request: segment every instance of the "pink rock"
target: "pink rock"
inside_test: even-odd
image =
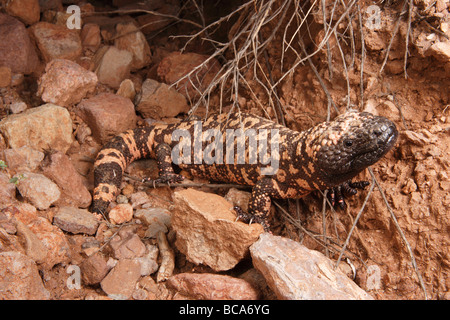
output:
[[[109,213],[109,218],[112,224],[121,224],[130,221],[133,217],[133,208],[130,204],[126,203],[124,204],[119,204],[112,209]]]
[[[114,46],[120,49],[129,51],[132,55],[132,59],[131,70],[134,71],[138,70],[148,65],[151,61],[151,55],[150,48],[144,35],[132,22],[128,22],[124,23],[120,23],[116,25],[117,36],[121,37],[116,38],[114,42]]]
[[[30,32],[37,44],[45,61],[48,62],[54,59],[61,59],[74,60],[80,56],[82,52],[81,40],[77,32],[62,25],[57,25],[46,22],[39,22],[30,27]]]
[[[85,69],[73,61],[62,59],[55,59],[46,64],[45,72],[38,81],[38,89],[37,94],[41,96],[42,100],[46,102],[50,102],[60,106],[68,106],[80,102],[88,93],[93,92],[98,81],[96,74]]]
[[[45,288],[35,263],[28,257],[18,252],[11,251],[9,252],[0,252],[0,300],[45,300],[50,298],[50,294]]]
[[[138,261],[127,259],[121,259],[117,264],[108,274],[101,282],[101,287],[104,292],[110,297],[114,299],[128,299],[132,294],[135,288],[136,283],[140,277],[141,267]]]
[[[92,255],[83,261],[80,266],[82,278],[84,283],[88,285],[91,285],[100,283],[108,273],[109,269],[106,262],[104,257],[101,254],[97,253]]]
[[[112,45],[108,47],[103,47],[99,49],[94,57],[96,73],[100,83],[107,85],[115,89],[119,88],[120,85],[123,80],[129,77],[133,60],[133,54],[126,50],[121,50]]]
[[[81,32],[81,39],[83,47],[91,50],[94,51],[99,47],[101,43],[100,28],[97,24],[92,23],[88,23],[83,26],[83,28]]]
[[[91,129],[95,139],[103,144],[119,133],[123,132],[129,129],[135,128],[136,124],[136,116],[133,103],[129,99],[110,93],[103,93],[91,98],[83,100],[75,109],[75,113],[85,121]]]
[[[2,65],[10,68],[13,73],[19,73],[30,74],[37,70],[40,63],[35,48],[23,23],[16,19],[8,15],[0,13],[0,65]]]
[[[204,273],[199,274],[191,273],[182,273],[173,276],[168,279],[167,284],[170,287],[174,288],[182,294],[195,299],[218,300],[255,300],[259,298],[259,293],[250,283],[243,279],[235,278],[230,276],[224,275]]]
[[[58,202],[58,204],[71,205],[83,208],[87,208],[91,203],[91,195],[84,183],[81,175],[77,171],[70,160],[69,157],[61,152],[55,152],[54,154],[48,155],[43,165],[43,173],[57,184],[62,192],[61,197]]]

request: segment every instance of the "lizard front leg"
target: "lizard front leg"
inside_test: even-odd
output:
[[[148,182],[152,182],[155,186],[156,183],[175,183],[184,180],[183,176],[175,173],[172,166],[172,162],[171,153],[172,149],[169,145],[164,143],[160,143],[155,147],[155,151],[157,164],[159,171],[159,177],[153,180],[151,179],[144,179]]]
[[[236,211],[238,219],[244,222],[250,223],[254,222],[259,223],[264,227],[265,231],[269,231],[269,224],[267,221],[267,217],[270,211],[271,203],[271,196],[274,196],[274,180],[271,178],[265,177],[260,179],[253,188],[249,202],[248,213],[244,212],[240,207],[234,207],[235,212]]]

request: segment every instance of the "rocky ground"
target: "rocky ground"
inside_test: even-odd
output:
[[[223,64],[222,59],[209,59],[213,50],[210,43],[195,40],[181,53],[187,39],[170,36],[198,33],[199,16],[188,14],[194,7],[195,1],[145,1],[140,4],[120,0],[90,2],[74,1],[82,14],[80,29],[69,30],[68,25],[76,22],[66,10],[69,1],[17,0],[1,2],[0,23],[0,299],[133,299],[137,300],[214,299],[424,299],[450,299],[450,182],[449,178],[450,128],[450,28],[449,1],[414,0],[410,11],[412,19],[398,19],[398,13],[410,10],[400,2],[383,2],[378,28],[364,27],[364,67],[361,62],[361,38],[357,34],[342,49],[333,37],[311,60],[321,78],[317,78],[309,63],[299,64],[280,84],[278,93],[288,127],[301,131],[327,119],[328,95],[343,112],[345,104],[393,119],[401,133],[393,151],[371,168],[381,188],[375,187],[351,236],[339,268],[335,268],[342,247],[369,190],[347,200],[348,210],[322,213],[322,196],[314,193],[298,201],[284,201],[272,206],[272,234],[264,233],[260,225],[236,222],[230,203],[245,207],[249,192],[232,188],[153,188],[138,181],[143,177],[157,177],[157,168],[154,160],[140,160],[129,167],[120,193],[107,218],[89,213],[93,183],[93,160],[103,144],[117,133],[155,121],[180,122],[196,101],[198,91],[206,90]],[[253,91],[243,90],[239,100],[240,108],[256,114],[274,116],[274,108],[261,109],[260,103],[269,106],[269,97],[251,75],[247,75]],[[267,48],[267,65],[295,64],[297,57],[275,38]],[[323,39],[323,15],[317,7],[308,21],[311,45]],[[238,2],[222,6],[206,5],[205,14],[209,24],[245,2]],[[216,88],[209,97],[208,111],[231,110]],[[194,81],[176,81],[203,63]],[[371,1],[360,1],[361,10],[369,20]],[[271,77],[278,79],[283,76],[282,68],[272,67]],[[150,12],[108,13],[117,10],[145,9]],[[221,32],[233,31],[236,20],[231,19]],[[196,115],[203,116],[208,109],[203,105],[196,109]],[[409,40],[405,78],[405,38]],[[343,34],[350,31],[342,22],[337,30]],[[372,180],[367,170],[357,178]],[[189,176],[187,182],[209,183]],[[360,84],[361,70],[364,78],[363,97]],[[326,18],[337,22],[338,14]],[[262,37],[271,30],[261,29]],[[343,54],[348,64],[341,63]]]

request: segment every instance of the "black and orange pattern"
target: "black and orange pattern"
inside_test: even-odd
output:
[[[95,182],[93,212],[105,213],[108,205],[118,195],[123,172],[130,163],[140,158],[153,158],[157,160],[159,171],[159,182],[178,182],[184,178],[174,172],[172,166],[172,151],[181,141],[171,139],[175,130],[186,130],[192,139],[183,142],[191,144],[189,160],[177,165],[193,175],[216,181],[253,186],[248,214],[240,213],[241,217],[264,224],[265,219],[271,204],[271,198],[285,199],[302,197],[315,190],[323,190],[335,187],[347,182],[363,170],[377,161],[393,147],[398,134],[395,126],[389,119],[363,112],[351,111],[337,117],[334,121],[322,123],[304,132],[297,132],[258,116],[243,113],[230,116],[224,114],[211,116],[201,122],[193,120],[174,124],[159,124],[149,127],[130,130],[117,136],[104,146],[97,156],[94,170]],[[258,158],[256,163],[250,161],[250,153],[255,152],[259,155],[259,150],[251,150],[255,145],[245,139],[245,163],[238,164],[237,158],[239,149],[236,141],[227,138],[227,133],[240,129],[267,130],[267,141],[277,141],[276,147],[273,151],[269,142],[266,155],[278,165],[273,175],[261,175],[262,168],[267,167],[267,163]],[[222,153],[216,154],[215,163],[199,162],[198,148],[193,147],[194,143],[198,143],[198,124],[203,132],[212,129],[219,130],[222,141]],[[234,160],[230,163],[225,151],[227,142],[234,142],[229,148],[234,151]],[[202,152],[213,140],[204,141],[200,138]],[[263,145],[258,139],[257,149]],[[220,152],[218,147],[213,153]]]

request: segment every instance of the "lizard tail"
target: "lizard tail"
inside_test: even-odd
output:
[[[129,130],[115,137],[104,146],[98,154],[94,166],[94,184],[93,201],[91,211],[95,213],[106,213],[109,203],[116,198],[119,192],[123,173],[127,166],[135,160],[148,157],[152,151],[153,147],[153,134],[152,136],[153,127],[146,127]]]

